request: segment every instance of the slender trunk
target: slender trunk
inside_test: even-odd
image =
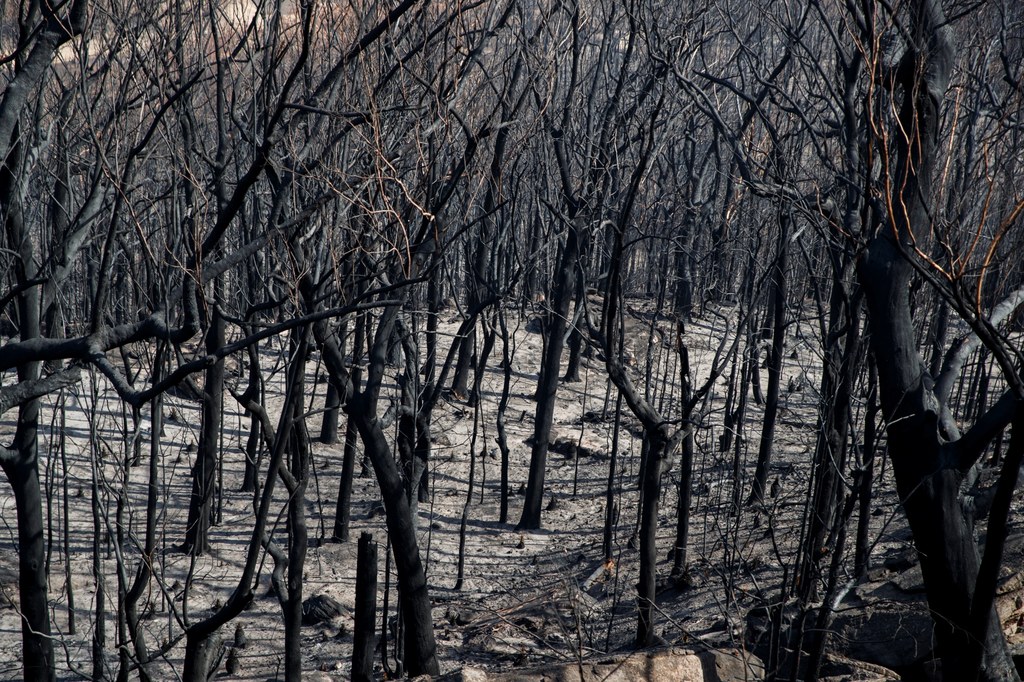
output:
[[[617,504],[615,498],[616,489],[615,482],[617,474],[617,462],[621,421],[622,393],[618,391],[616,400],[615,419],[613,430],[605,499],[605,511],[603,543],[604,558],[606,562],[613,559],[613,550],[614,530]]]
[[[495,343],[496,333],[491,324],[490,325],[484,317],[483,322],[483,344],[478,353],[476,359],[473,384],[468,403],[470,407],[476,407],[481,399],[481,387],[489,359]]]
[[[104,536],[103,521],[105,514],[103,509],[99,482],[100,452],[97,431],[97,412],[98,392],[94,381],[92,385],[92,412],[90,420],[92,542],[92,571],[95,584],[94,607],[94,624],[91,642],[92,679],[97,680],[106,680],[104,661],[106,642],[106,585],[102,562],[101,550]]]
[[[54,657],[47,600],[47,577],[43,569],[45,558],[45,537],[42,513],[42,500],[39,484],[36,435],[39,400],[33,400],[19,408],[17,433],[15,439],[18,456],[15,461],[5,462],[3,468],[14,493],[19,547],[19,602],[22,624],[22,654],[26,682],[49,682],[55,680]]]
[[[333,538],[341,542],[347,542],[349,538],[349,529],[351,513],[351,504],[352,488],[355,466],[355,461],[358,454],[358,435],[354,421],[350,417],[346,419],[346,425],[342,464],[342,469],[335,513],[335,520],[333,532]],[[360,368],[352,368],[352,380],[355,386],[359,386]]]
[[[576,268],[575,287],[576,311],[573,318],[578,322],[573,324],[569,334],[568,344],[569,348],[566,371],[562,379],[567,383],[580,381],[580,368],[582,352],[584,341],[584,331],[579,320],[583,312],[585,289],[584,273],[581,268]]]
[[[869,362],[868,378],[867,405],[864,430],[859,500],[858,522],[855,555],[855,576],[864,577],[870,567],[870,548],[869,535],[874,478],[875,456],[877,437],[877,419],[879,411],[877,396],[877,377],[873,362]]]
[[[333,382],[328,382],[323,419],[321,427],[320,442],[326,444],[332,444],[337,442],[337,438],[339,426],[340,399],[340,395],[336,386]]]
[[[222,422],[222,398],[224,390],[224,360],[220,359],[212,364],[206,371],[203,399],[203,415],[201,433],[192,477],[193,479],[185,541],[183,547],[183,552],[197,556],[202,555],[209,551],[209,530],[212,524],[214,510],[213,506],[216,485],[217,463],[220,455],[218,446]],[[210,327],[207,333],[206,350],[212,355],[225,344],[225,323],[216,304],[211,311]]]
[[[290,473],[294,481],[294,488],[289,491],[288,514],[288,528],[287,595],[284,603],[285,667],[285,679],[291,682],[298,682],[302,676],[302,640],[301,636],[302,616],[303,576],[308,540],[308,534],[305,513],[305,493],[308,481],[310,459],[309,436],[305,422],[303,381],[308,342],[304,339],[298,342],[294,361],[301,366],[296,373],[300,390],[292,408],[294,421],[290,436]]]
[[[503,309],[499,308],[498,316],[502,339],[502,360],[503,378],[502,391],[497,410],[496,418],[497,442],[501,455],[499,523],[507,523],[508,519],[509,469],[509,460],[510,454],[505,425],[505,416],[511,393],[511,377],[512,373],[509,334]]]
[[[129,635],[133,644],[138,665],[138,672],[141,682],[148,682],[151,678],[148,670],[149,654],[145,636],[145,629],[141,627],[138,611],[138,603],[145,591],[149,588],[152,575],[152,566],[156,550],[160,470],[160,433],[162,425],[162,396],[157,395],[151,403],[151,422],[145,527],[143,554],[137,568],[136,576],[125,597],[125,616]],[[163,373],[163,347],[158,345],[153,363],[152,383],[159,383]]]
[[[356,459],[358,455],[358,432],[354,420],[349,416],[346,420],[342,467],[338,496],[336,505],[333,538],[341,542],[347,542],[349,538],[349,530],[352,488]],[[354,331],[353,362],[359,363],[363,354],[366,322],[366,314],[360,314],[357,318]],[[350,370],[350,382],[354,391],[359,391],[362,377],[362,369],[357,365]],[[430,337],[428,332],[428,342]]]
[[[61,420],[60,453],[62,476],[62,530],[65,589],[67,596],[68,622],[68,634],[74,637],[77,633],[75,600],[72,576],[72,561],[70,545],[70,517],[69,486],[68,479],[69,475],[66,448],[66,401],[62,397],[61,404]]]
[[[371,682],[373,678],[373,658],[376,622],[376,607],[378,568],[377,546],[373,541],[373,535],[364,531],[360,537],[358,546],[353,639],[352,682]]]
[[[261,449],[261,423],[256,415],[250,415],[250,427],[245,446],[245,458],[243,480],[241,488],[241,492],[257,492],[257,479]],[[259,351],[257,343],[247,347],[248,363],[248,381],[244,394],[255,400],[262,402],[260,394],[261,390],[261,376],[259,362]]]
[[[681,576],[685,573],[687,566],[687,554],[690,520],[690,508],[692,497],[692,489],[694,450],[693,434],[692,429],[687,431],[682,440],[681,447],[680,476],[678,488],[676,527],[672,571],[672,576]]]
[[[256,510],[254,526],[246,548],[245,561],[239,581],[225,604],[208,617],[193,623],[186,630],[182,679],[186,682],[204,682],[209,678],[211,657],[218,648],[217,630],[241,613],[252,601],[261,546],[275,558],[274,582],[280,584],[277,565],[284,554],[270,542],[267,527],[271,520],[270,509],[278,478],[287,478],[287,472],[283,470],[284,456],[293,426],[294,402],[300,400],[301,377],[297,376],[298,363],[290,363],[284,401],[276,435],[267,433],[270,449],[267,472]]]
[[[657,547],[656,540],[661,480],[666,455],[666,444],[662,437],[650,433],[646,435],[651,441],[644,477],[641,512],[638,590],[638,620],[635,644],[640,648],[652,646],[655,638],[654,619],[656,588]]]
[[[459,345],[459,351],[456,363],[451,390],[458,399],[463,400],[467,398],[470,372],[474,364],[474,358],[476,347],[476,330],[474,325],[464,337],[456,337],[456,341]]]
[[[771,461],[779,404],[779,396],[782,371],[786,329],[785,314],[787,291],[787,254],[788,250],[790,215],[784,210],[779,222],[780,228],[777,256],[773,264],[772,289],[772,342],[768,366],[768,382],[763,423],[760,440],[756,467],[748,503],[763,503],[769,468]],[[758,377],[759,373],[757,366],[753,367],[753,375]]]
[[[830,308],[830,318],[823,365],[816,444],[814,458],[812,493],[799,575],[801,597],[805,602],[816,600],[820,561],[829,551],[829,537],[834,535],[835,520],[840,512],[843,491],[842,481],[847,463],[851,408],[854,385],[862,360],[860,337],[859,297],[851,294],[844,275],[840,273],[839,279],[834,282]]]
[[[578,253],[575,225],[568,227],[567,239],[560,255],[551,302],[552,307],[547,316],[545,327],[545,341],[536,396],[537,406],[528,480],[523,511],[517,528],[523,530],[540,529],[546,464],[560,370],[560,362],[563,351],[573,274]]]
[[[400,589],[402,615],[406,628],[405,664],[410,675],[438,674],[439,668],[436,653],[426,577],[420,557],[410,506],[403,479],[397,467],[385,435],[374,417],[354,407],[350,415],[355,417],[365,450],[373,465],[386,509],[387,524]]]
[[[0,462],[14,494],[17,519],[19,570],[19,601],[21,620],[23,665],[26,682],[50,681],[55,679],[54,654],[48,608],[47,576],[44,569],[46,549],[39,476],[38,427],[41,403],[38,398],[19,405],[16,429],[11,448],[11,455]],[[7,243],[18,248],[14,269],[15,279],[21,285],[38,277],[38,267],[31,237],[23,218],[22,201],[24,194],[24,181],[13,175],[25,156],[17,125],[9,139],[0,138],[0,143],[8,152],[0,169],[0,200],[6,212],[5,228],[9,236]],[[41,336],[39,286],[29,286],[16,297],[19,337],[24,342]],[[27,362],[17,367],[18,382],[37,380],[41,374],[41,362]]]

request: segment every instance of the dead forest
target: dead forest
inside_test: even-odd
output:
[[[569,670],[575,679],[602,679],[601,666],[619,666],[621,679],[690,679],[660,671],[664,654],[715,657],[718,679],[1018,681],[1024,665],[1024,505],[1017,489],[1024,452],[1024,7],[1014,0],[388,0],[210,0],[178,2],[0,0],[0,537],[0,679],[31,680],[501,679],[509,671]]]

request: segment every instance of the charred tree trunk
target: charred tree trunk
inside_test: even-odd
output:
[[[868,375],[867,406],[864,417],[865,421],[861,460],[860,464],[861,468],[858,521],[855,555],[855,576],[860,577],[865,575],[870,567],[870,545],[869,538],[871,506],[873,495],[875,460],[875,452],[877,445],[877,421],[879,409],[877,394],[877,377],[873,362],[869,362]]]
[[[785,317],[787,290],[787,258],[791,216],[784,210],[779,220],[779,230],[778,251],[772,267],[771,333],[772,341],[768,364],[768,382],[762,430],[759,445],[757,462],[748,503],[763,503],[774,442],[774,438],[779,406],[779,398],[785,341],[786,323]],[[759,371],[755,363],[752,374],[758,377]]]
[[[339,426],[340,396],[338,389],[333,382],[329,382],[327,388],[324,412],[320,436],[320,442],[326,444],[332,444],[337,442],[337,438]]]
[[[261,436],[261,422],[254,416],[250,416],[250,427],[245,446],[245,461],[241,492],[255,492],[257,487],[257,475],[261,450],[260,446]],[[251,399],[258,401],[262,400],[261,391],[262,382],[259,361],[259,350],[258,345],[254,344],[247,349],[248,363],[248,380],[244,394]]]
[[[585,323],[575,322],[569,332],[569,351],[566,370],[563,381],[568,382],[580,382],[580,368],[585,332],[581,327],[585,327]],[[584,297],[586,292],[583,268],[576,268],[575,286],[576,312],[573,317],[577,320],[583,314],[585,302]]]
[[[14,493],[19,547],[19,606],[22,618],[22,651],[25,681],[55,681],[54,658],[47,601],[47,577],[43,568],[45,560],[45,538],[38,467],[37,436],[39,401],[33,400],[19,407],[17,429],[12,450],[16,456],[3,461],[3,469]],[[27,367],[19,373],[19,379],[30,376],[35,370]]]
[[[358,547],[354,618],[352,670],[351,677],[353,682],[371,682],[373,678],[373,657],[375,638],[378,568],[377,546],[374,542],[372,534],[364,531],[360,537]]]
[[[512,372],[509,334],[503,308],[498,310],[498,318],[502,341],[502,363],[503,377],[502,392],[497,409],[496,420],[496,441],[501,454],[499,496],[500,494],[499,511],[499,523],[508,523],[509,467],[510,453],[505,424],[505,416],[511,393],[511,384]]]
[[[193,479],[185,541],[182,552],[197,556],[204,554],[209,550],[209,530],[212,524],[213,510],[222,416],[222,398],[224,390],[224,361],[220,358],[206,369],[203,403],[202,429],[192,474]],[[211,307],[210,327],[206,339],[206,352],[213,355],[225,344],[225,324],[218,308],[219,302]]]
[[[638,619],[635,641],[636,647],[649,647],[655,643],[654,617],[656,590],[657,545],[656,540],[661,481],[673,438],[660,431],[644,430],[650,444],[644,475],[639,539],[640,543],[640,572],[637,585]]]
[[[457,399],[464,400],[468,397],[469,393],[468,389],[470,372],[473,366],[476,347],[476,331],[475,326],[468,330],[465,336],[457,337],[455,342],[459,344],[459,352],[454,374],[451,391]]]
[[[367,454],[373,465],[386,509],[387,525],[401,593],[402,618],[406,627],[405,644],[405,664],[410,675],[438,674],[439,670],[434,641],[430,604],[425,573],[420,557],[411,510],[402,476],[395,463],[384,433],[376,419],[354,407],[350,416],[355,418]]]
[[[972,520],[961,505],[960,488],[967,470],[976,462],[985,443],[953,437],[943,412],[945,396],[937,394],[917,345],[910,299],[913,268],[909,261],[913,235],[929,233],[931,220],[931,176],[936,163],[941,103],[948,85],[955,52],[944,13],[939,0],[919,0],[910,5],[909,47],[892,77],[891,86],[897,99],[900,131],[894,131],[895,163],[887,188],[891,191],[889,223],[870,242],[857,268],[866,296],[871,326],[871,342],[878,370],[880,404],[888,426],[888,445],[899,494],[918,550],[930,608],[935,614],[936,651],[942,656],[944,680],[1019,680],[996,614],[990,606],[981,621],[988,623],[978,666],[971,629],[972,602],[979,571],[979,558]]]
[[[342,469],[336,506],[333,538],[341,542],[347,542],[349,538],[349,528],[351,505],[352,486],[358,449],[358,433],[354,421],[347,416],[344,443]],[[353,390],[360,391],[362,370],[358,365],[363,354],[366,320],[366,314],[360,314],[356,321],[354,335],[353,360],[356,365],[351,369],[349,378]]]
[[[575,223],[567,227],[567,236],[558,261],[551,304],[544,326],[544,348],[536,396],[537,406],[528,480],[523,511],[517,528],[523,530],[540,529],[547,455],[549,444],[560,370],[560,364],[567,325],[573,279],[578,253],[578,246]]]
[[[138,665],[138,672],[141,682],[148,682],[151,678],[148,668],[150,659],[144,628],[140,627],[140,619],[138,611],[138,601],[149,587],[153,572],[152,568],[156,551],[160,470],[160,433],[162,429],[162,395],[157,395],[151,403],[151,427],[148,469],[147,494],[143,554],[137,568],[136,576],[125,597],[125,615],[129,635],[133,644]],[[164,347],[158,344],[153,361],[152,383],[158,383],[163,373]]]
[[[290,456],[289,469],[288,533],[287,594],[283,601],[284,619],[285,653],[284,667],[286,680],[296,682],[302,678],[302,642],[301,633],[302,619],[303,575],[308,542],[308,533],[305,514],[305,493],[308,480],[310,451],[309,436],[304,417],[305,403],[304,378],[308,350],[307,331],[301,332],[302,338],[296,342],[293,362],[299,365],[294,374],[298,388],[297,397],[291,405],[293,425],[289,438],[288,448]]]
[[[828,552],[828,539],[833,531],[842,500],[842,479],[847,461],[851,406],[854,385],[862,360],[860,349],[860,297],[852,292],[853,285],[847,281],[848,267],[840,270],[833,286],[823,364],[816,445],[813,463],[813,482],[805,541],[798,575],[801,597],[805,602],[816,600],[820,562]]]
[[[46,551],[39,473],[38,433],[40,402],[36,397],[19,405],[15,434],[10,448],[0,450],[0,463],[13,491],[17,517],[19,580],[18,584],[21,619],[23,668],[26,682],[51,681],[55,679],[55,662],[48,608],[47,576],[44,570]],[[7,242],[18,249],[14,278],[21,286],[29,283],[39,275],[33,244],[24,221],[22,207],[23,181],[15,178],[14,171],[21,164],[23,152],[16,126],[9,140],[0,136],[0,149],[6,152],[0,172],[0,200],[3,204]],[[19,338],[24,341],[41,337],[40,296],[38,286],[28,286],[16,297]],[[32,382],[40,379],[42,362],[26,362],[17,367],[18,382]]]
[[[439,671],[426,575],[420,555],[412,511],[404,477],[393,455],[381,422],[376,415],[377,399],[386,366],[387,344],[400,311],[398,303],[384,309],[371,349],[368,363],[366,387],[357,393],[353,386],[342,355],[335,341],[328,337],[325,324],[313,327],[327,368],[334,380],[344,387],[344,409],[357,428],[364,446],[365,454],[371,462],[380,488],[385,508],[389,539],[398,577],[402,615],[405,631],[405,666],[411,676],[426,674],[437,675]]]

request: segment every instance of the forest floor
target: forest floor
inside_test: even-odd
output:
[[[454,396],[443,400],[434,414],[430,501],[419,506],[420,551],[426,563],[442,672],[465,666],[504,668],[545,661],[568,661],[630,648],[635,628],[637,481],[641,446],[638,424],[624,405],[619,440],[613,564],[604,565],[602,535],[615,417],[615,393],[609,389],[605,367],[596,356],[584,359],[579,382],[560,384],[555,423],[558,438],[575,441],[578,456],[549,453],[542,530],[516,532],[528,469],[542,337],[523,319],[513,333],[511,394],[506,417],[511,453],[509,523],[498,523],[500,455],[495,440],[495,418],[503,380],[499,337],[476,409]],[[687,584],[669,581],[676,514],[678,462],[664,479],[658,539],[660,589],[656,627],[664,641],[742,647],[746,613],[779,592],[784,567],[790,567],[800,538],[814,446],[819,364],[812,325],[796,322],[787,342],[780,415],[769,482],[778,481],[777,494],[761,506],[733,507],[734,489],[745,499],[753,472],[763,408],[751,402],[740,435],[743,479],[733,477],[733,453],[718,451],[729,367],[714,387],[695,434],[696,451]],[[128,581],[134,578],[145,521],[146,466],[123,468],[127,442],[141,437],[145,463],[151,422],[144,410],[137,432],[103,382],[87,379],[65,395],[62,450],[60,412],[52,395],[44,411],[40,451],[48,516],[50,594],[60,679],[81,679],[90,668],[98,581],[106,589],[106,661],[116,673],[117,608],[116,531],[118,490],[128,490],[122,509]],[[199,402],[168,395],[161,448],[158,576],[163,592],[154,586],[143,598],[144,621],[151,648],[182,634],[177,618],[200,619],[226,600],[237,583],[253,522],[253,494],[240,492],[248,421],[230,395],[225,396],[221,520],[211,531],[212,552],[194,560],[176,551],[183,539],[200,418]],[[386,536],[375,478],[357,474],[353,491],[351,543],[330,543],[343,447],[317,442],[326,384],[314,358],[309,367],[313,471],[307,497],[310,544],[304,571],[304,597],[327,594],[341,603],[345,614],[328,624],[303,628],[306,679],[347,680],[350,667],[357,539],[362,531],[372,532],[381,556],[378,603],[395,611],[394,581],[384,581]],[[261,563],[261,585],[254,603],[237,621],[248,635],[248,645],[239,651],[239,680],[274,680],[283,667],[282,610],[270,587],[271,560]],[[673,322],[653,315],[647,302],[635,301],[626,335],[638,340],[630,350],[639,379],[652,362],[651,398],[669,415],[678,367]],[[17,536],[13,495],[6,484],[0,490],[0,680],[20,678],[20,621],[17,609]],[[883,460],[871,520],[872,557],[877,560],[908,551],[911,542]],[[733,310],[725,309],[689,324],[687,338],[696,385],[704,382]],[[476,452],[474,492],[468,512],[464,584],[456,591],[460,520],[467,497],[471,452]],[[268,405],[279,407],[282,352],[263,349],[265,367],[278,363],[268,387]],[[174,680],[184,651],[180,640],[165,655],[156,678]],[[98,579],[94,569],[93,481],[99,490],[101,534]],[[280,493],[271,517],[274,536],[285,545],[284,495]],[[451,312],[441,326],[449,341],[460,320]],[[0,426],[5,440],[13,430],[13,411]],[[75,631],[72,635],[70,602],[73,595]],[[234,622],[221,635],[230,643]],[[62,529],[65,502],[69,531]]]

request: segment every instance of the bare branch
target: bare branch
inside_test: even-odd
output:
[[[13,407],[43,396],[76,383],[80,380],[81,372],[80,366],[74,365],[64,370],[40,379],[20,382],[9,386],[0,387],[0,414],[4,413]]]
[[[941,403],[945,404],[948,400],[956,379],[970,355],[981,345],[982,340],[976,331],[960,338],[951,345],[944,358],[942,368],[936,380],[935,394]],[[989,324],[994,327],[1003,322],[1024,303],[1024,285],[1013,292],[993,308],[988,320]]]
[[[1018,400],[1013,391],[1008,390],[995,402],[955,444],[955,466],[961,471],[966,472],[980,459],[986,448],[1010,423],[1018,406]]]

